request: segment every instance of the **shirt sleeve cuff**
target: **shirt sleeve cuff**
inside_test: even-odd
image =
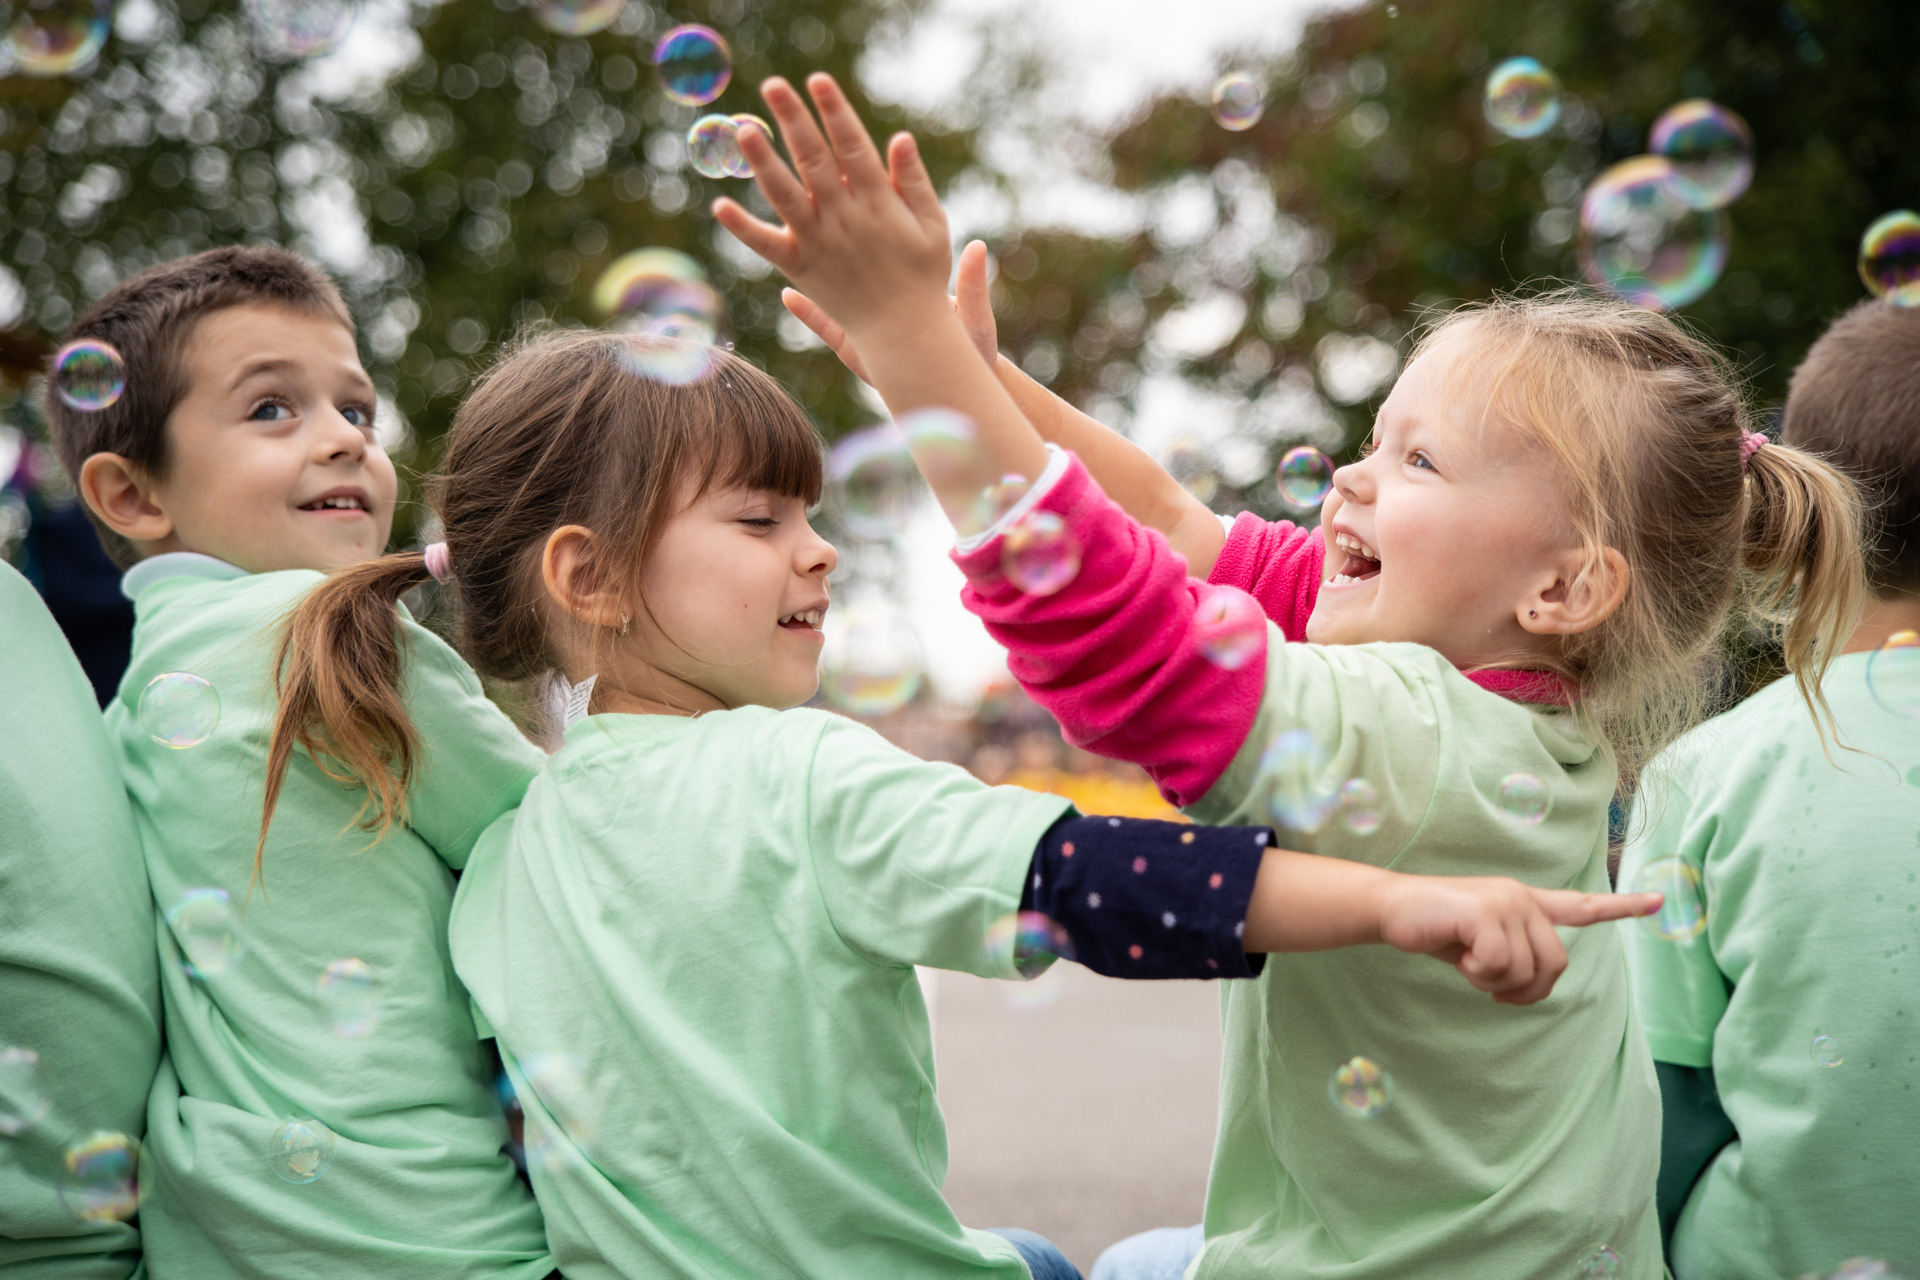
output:
[[[966,554],[977,550],[1003,534],[1036,507],[1067,473],[1071,455],[1049,442],[1046,446],[1049,460],[1040,475],[1013,506],[983,532],[956,539],[955,549],[957,553]]]

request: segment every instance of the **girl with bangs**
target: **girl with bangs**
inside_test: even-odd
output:
[[[1096,972],[1139,978],[1252,976],[1268,952],[1379,942],[1439,957],[1505,1000],[1538,1001],[1565,964],[1554,929],[1653,907],[1501,881],[1405,877],[1273,848],[1269,829],[1078,817],[1062,798],[981,784],[956,767],[919,761],[852,720],[799,706],[813,696],[835,552],[807,524],[821,481],[821,442],[803,412],[763,373],[730,353],[708,351],[705,376],[672,386],[645,375],[662,353],[678,365],[690,353],[666,339],[575,332],[534,338],[502,356],[460,407],[433,495],[447,542],[345,570],[317,589],[289,622],[273,761],[317,754],[366,786],[384,818],[403,818],[409,762],[425,748],[395,691],[401,656],[392,602],[430,574],[450,584],[459,605],[458,647],[481,673],[500,682],[555,678],[565,706],[562,742],[513,813],[492,824],[472,851],[453,906],[450,947],[485,1034],[493,1034],[526,1116],[529,1168],[558,1267],[573,1280],[607,1277],[1056,1278],[1078,1274],[1042,1237],[962,1228],[941,1196],[947,1150],[916,963],[1003,978],[1028,976],[1070,946]]]
[[[1229,531],[1126,442],[995,367],[978,249],[963,264],[958,312],[945,294],[952,258],[945,215],[909,134],[893,137],[884,161],[830,76],[809,80],[820,123],[784,80],[763,87],[793,166],[757,127],[739,140],[780,227],[722,199],[718,221],[806,291],[788,303],[866,375],[896,414],[939,405],[977,423],[978,469],[927,468],[947,511],[966,512],[983,482],[1008,474],[1032,478],[1023,499],[1078,543],[1078,573],[1051,593],[1022,590],[1002,558],[1020,510],[957,547],[967,603],[1010,650],[1009,668],[1078,746],[1145,765],[1169,799],[1203,822],[1275,818],[1285,841],[1351,867],[1488,875],[1607,893],[1608,805],[1659,749],[1711,707],[1735,618],[1779,624],[1785,656],[1809,705],[1861,599],[1860,496],[1838,471],[1754,431],[1726,362],[1667,316],[1574,293],[1466,307],[1427,334],[1380,411],[1367,455],[1338,470],[1317,531],[1242,515]],[[1658,1280],[1665,1273],[1655,1199],[1662,1101],[1615,932],[1581,933],[1553,999],[1495,1009],[1453,975],[1379,947],[1274,957],[1257,979],[1225,988],[1221,1119],[1203,1224],[1123,1241],[1096,1265],[1095,1280],[1472,1280],[1598,1276]],[[1236,616],[1255,620],[1245,662],[1219,662],[1213,644]],[[1357,778],[1379,798],[1363,822],[1332,820],[1334,800]]]

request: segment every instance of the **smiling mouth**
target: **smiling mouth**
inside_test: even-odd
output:
[[[784,615],[779,620],[778,625],[783,629],[807,632],[818,632],[826,611],[825,605]]]
[[[300,506],[298,510],[311,512],[336,510],[369,513],[371,508],[363,499],[352,495],[336,495],[322,498]]]
[[[1344,561],[1327,581],[1327,586],[1341,586],[1354,585],[1377,577],[1380,571],[1380,562],[1376,553],[1358,539],[1342,531],[1334,535],[1333,546],[1345,553]]]

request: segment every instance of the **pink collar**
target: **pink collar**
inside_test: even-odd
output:
[[[1530,669],[1488,669],[1464,673],[1469,680],[1487,690],[1517,702],[1557,706],[1571,706],[1574,700],[1574,686],[1563,677],[1553,671]]]

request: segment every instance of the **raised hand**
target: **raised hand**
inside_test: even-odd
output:
[[[998,366],[997,327],[992,311],[986,270],[987,250],[983,241],[973,240],[963,249],[958,262],[957,292],[950,300],[963,328],[990,369]],[[819,305],[795,288],[783,289],[782,300],[790,313],[825,343],[855,376],[872,385],[858,354],[842,326]]]

